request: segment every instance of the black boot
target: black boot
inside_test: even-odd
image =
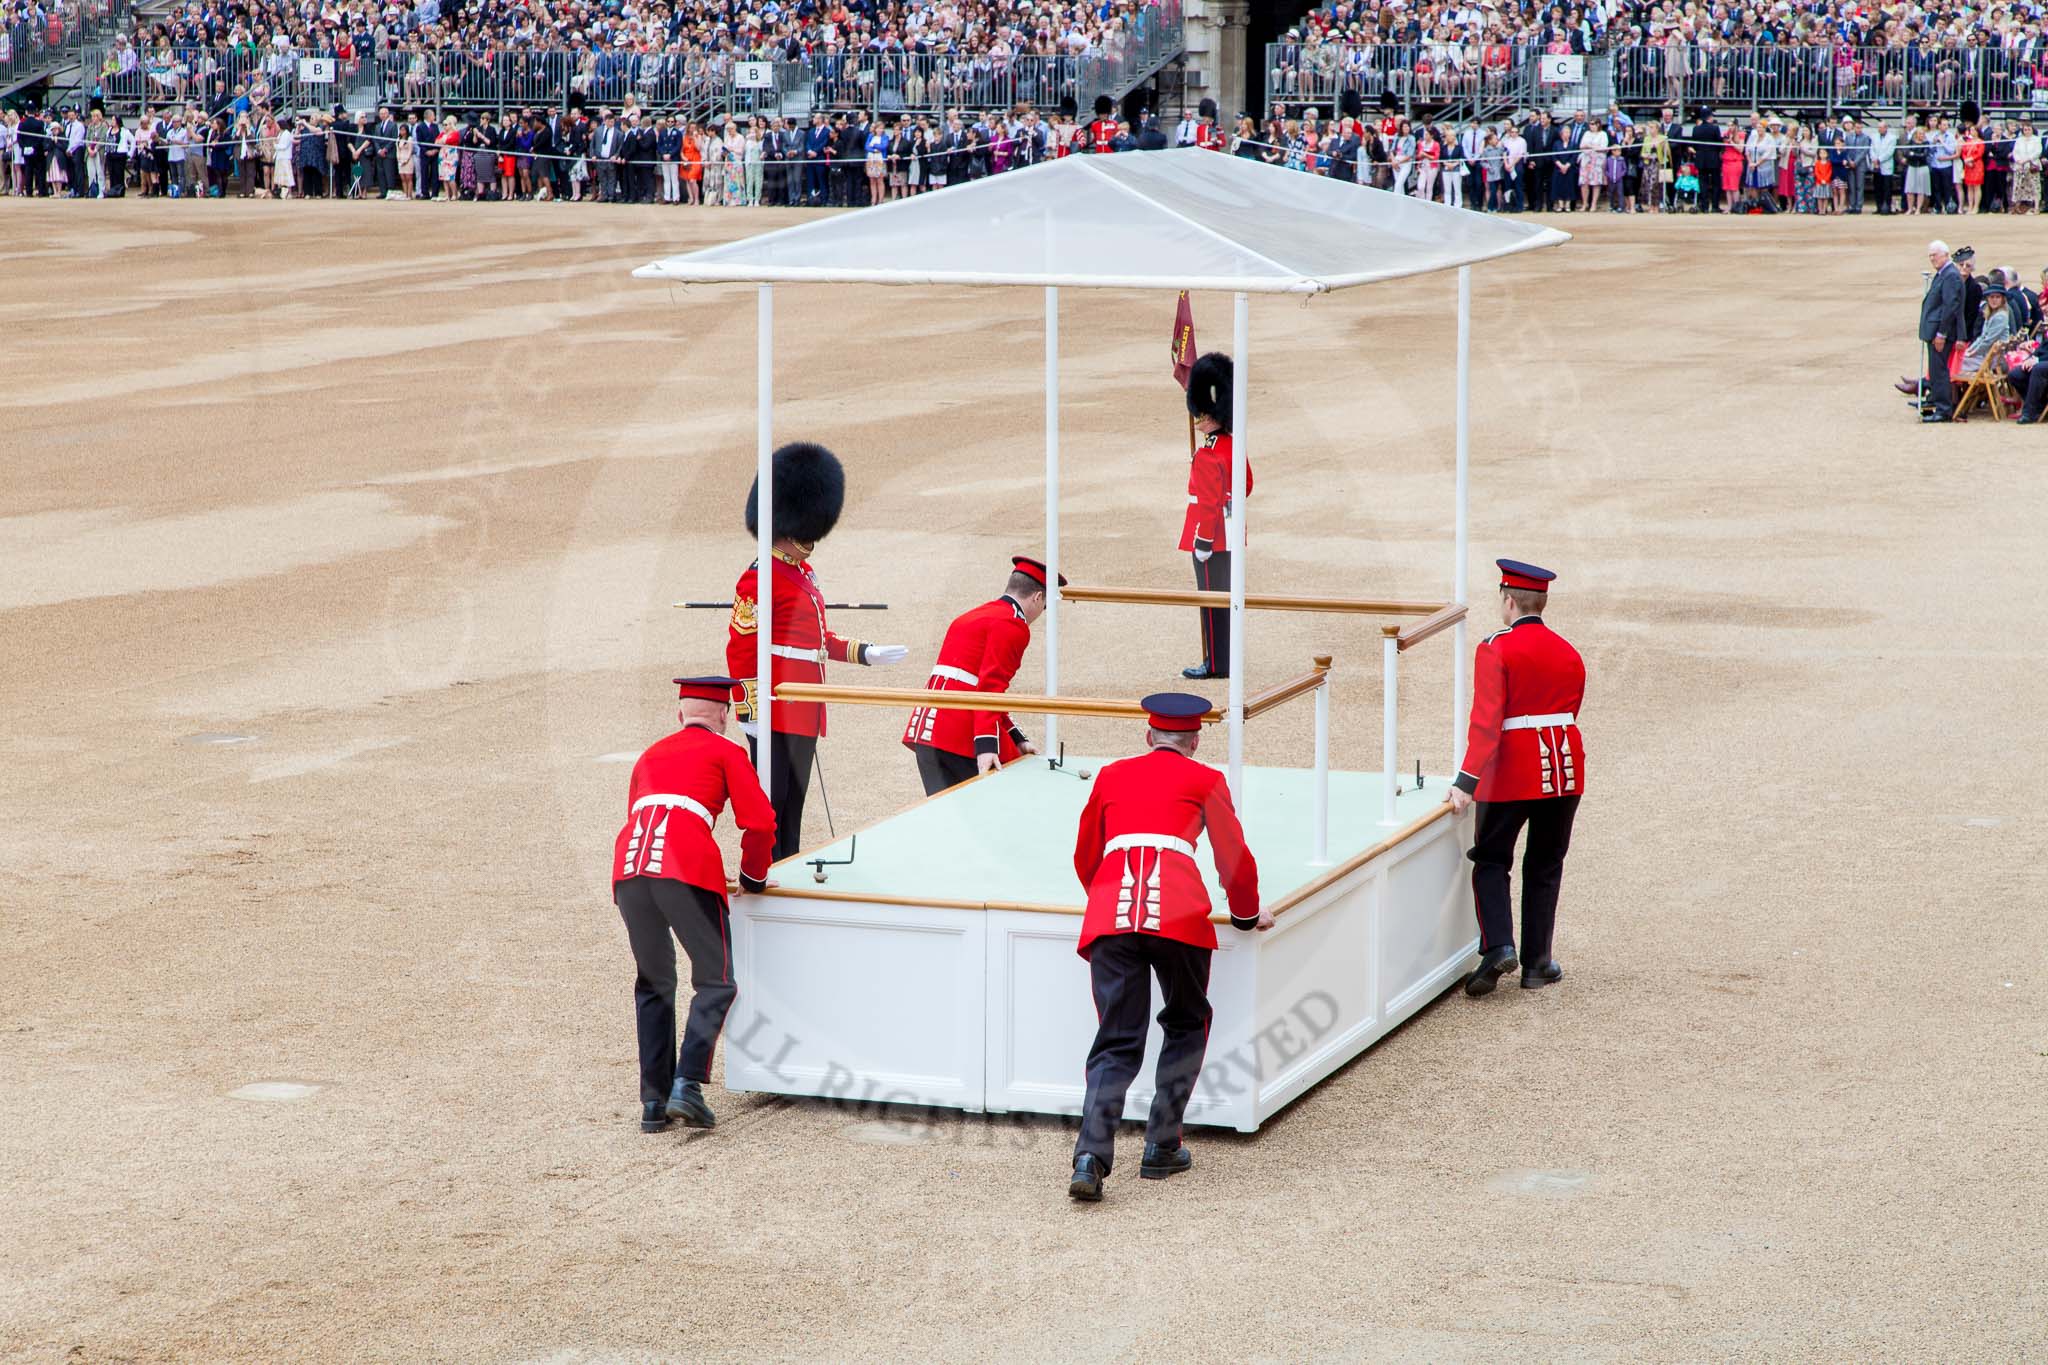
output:
[[[1069,1198],[1084,1202],[1096,1202],[1102,1199],[1102,1187],[1105,1174],[1097,1158],[1090,1154],[1084,1154],[1076,1158],[1068,1190]]]
[[[645,1101],[639,1127],[643,1133],[653,1133],[665,1130],[669,1125],[670,1120],[665,1111],[664,1101]]]
[[[1500,976],[1518,965],[1514,945],[1502,945],[1486,952],[1478,967],[1466,981],[1465,988],[1467,995],[1475,997],[1482,996],[1493,991]]]
[[[1146,1179],[1165,1179],[1173,1175],[1190,1169],[1192,1165],[1192,1155],[1190,1150],[1177,1142],[1170,1145],[1146,1144],[1141,1162],[1140,1177]]]
[[[667,1117],[681,1120],[687,1127],[708,1129],[715,1126],[716,1118],[703,1098],[699,1083],[678,1078],[674,1085],[665,1110]]]
[[[1521,983],[1523,989],[1537,989],[1558,981],[1562,975],[1562,968],[1553,958],[1546,956],[1525,965],[1522,972]]]
[[[1182,669],[1182,674],[1184,678],[1191,680],[1207,680],[1227,678],[1227,673],[1212,670],[1206,663]]]

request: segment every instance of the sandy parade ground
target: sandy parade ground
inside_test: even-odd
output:
[[[604,879],[631,756],[673,724],[671,674],[722,668],[725,618],[668,604],[726,595],[753,553],[739,511],[754,465],[752,294],[630,279],[646,260],[794,221],[792,212],[144,201],[0,204],[0,706],[0,1360],[1303,1359],[2009,1360],[2048,1357],[2041,1166],[2048,1143],[2048,950],[2042,934],[2037,600],[2048,437],[2000,423],[1923,429],[1889,385],[1908,366],[1925,240],[1936,232],[2034,276],[2043,240],[2030,221],[1560,218],[1574,242],[1474,270],[1473,585],[1483,611],[1496,554],[1558,569],[1551,621],[1587,654],[1589,783],[1559,915],[1560,989],[1443,999],[1251,1137],[1193,1130],[1197,1171],[1164,1185],[1118,1175],[1101,1207],[1069,1204],[1064,1124],[727,1094],[713,1134],[638,1133],[629,954]],[[1039,292],[779,290],[777,437],[823,439],[848,462],[849,507],[815,562],[828,592],[892,605],[842,630],[910,645],[912,663],[867,680],[916,686],[950,615],[999,591],[1009,555],[1043,543]],[[1454,280],[1447,275],[1253,307],[1251,587],[1421,598],[1449,593]],[[1165,355],[1171,296],[1065,292],[1064,559],[1090,581],[1180,587],[1185,426]],[[1379,676],[1370,626],[1286,613],[1254,618],[1254,686],[1337,656],[1337,763],[1376,766]],[[1181,613],[1074,606],[1064,620],[1063,689],[1116,697],[1176,684],[1197,643]],[[844,707],[823,750],[837,828],[873,822],[920,794],[895,712]],[[1408,672],[1401,751],[1442,772],[1451,734],[1446,635]],[[1300,713],[1247,734],[1251,762],[1304,762]],[[1100,754],[1135,745],[1127,723],[1066,721],[1069,744]],[[1229,300],[1196,296],[1198,339],[1228,344]]]

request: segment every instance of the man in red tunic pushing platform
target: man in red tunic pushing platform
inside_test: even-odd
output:
[[[1246,845],[1223,774],[1193,759],[1208,701],[1190,694],[1162,693],[1142,699],[1149,721],[1147,754],[1106,765],[1097,775],[1079,825],[1075,869],[1088,894],[1078,951],[1088,961],[1099,1026],[1086,1066],[1087,1086],[1068,1194],[1076,1200],[1097,1201],[1113,1163],[1114,1136],[1130,1085],[1143,1062],[1151,1007],[1151,977],[1157,975],[1164,999],[1159,1019],[1163,1035],[1140,1175],[1160,1180],[1189,1168],[1193,1158],[1181,1141],[1183,1115],[1201,1069],[1211,1013],[1206,990],[1217,937],[1209,918],[1210,902],[1193,855],[1205,828],[1234,928],[1264,931],[1274,919],[1260,908],[1257,864]]]
[[[680,729],[645,750],[630,775],[628,819],[616,838],[612,869],[614,898],[627,930],[637,969],[635,995],[643,1109],[641,1131],[660,1132],[672,1118],[705,1129],[716,1122],[700,1090],[709,1077],[714,1046],[737,991],[733,980],[725,867],[712,830],[728,801],[742,833],[739,885],[749,893],[765,889],[777,821],[745,752],[725,735],[733,677],[677,678]],[[690,958],[693,994],[678,1060],[676,1033],[676,956],[672,933]]]
[[[1491,993],[1501,975],[1518,964],[1511,904],[1511,873],[1516,842],[1526,823],[1529,833],[1522,866],[1522,987],[1533,990],[1560,980],[1563,971],[1551,955],[1556,905],[1574,820],[1584,786],[1585,756],[1577,721],[1587,676],[1580,653],[1544,623],[1542,615],[1555,573],[1515,560],[1501,559],[1501,610],[1506,628],[1487,637],[1476,650],[1470,723],[1463,766],[1447,799],[1458,813],[1477,802],[1477,829],[1470,855],[1482,960],[1465,985],[1468,995]]]
[[[1043,614],[1047,603],[1047,569],[1041,561],[1023,556],[1012,556],[1013,567],[1003,595],[957,617],[948,628],[926,689],[1006,692],[1030,641],[1032,624]],[[913,750],[928,797],[1038,749],[1006,712],[919,707],[912,712],[902,742]]]
[[[1230,357],[1213,351],[1197,359],[1189,375],[1186,402],[1200,442],[1193,452],[1187,490],[1187,506],[1179,548],[1192,554],[1196,583],[1199,590],[1228,592],[1231,585],[1231,546],[1226,533],[1232,510],[1232,438],[1230,433],[1235,373]],[[1183,670],[1183,676],[1191,680],[1228,678],[1230,651],[1230,613],[1228,608],[1200,608],[1202,663]],[[1246,465],[1246,496],[1252,493],[1252,470]]]
[[[783,446],[773,453],[772,584],[771,683],[823,683],[825,660],[871,665],[902,662],[909,654],[905,646],[872,644],[834,634],[826,623],[824,597],[808,562],[817,545],[835,525],[845,501],[844,471],[835,454],[820,445],[799,442]],[[751,753],[761,742],[770,744],[769,790],[777,819],[775,859],[791,856],[801,848],[803,809],[818,742],[827,731],[823,704],[770,699],[771,735],[761,736],[756,719],[759,564],[751,564],[736,583],[727,646],[727,671],[739,681],[734,701]],[[758,479],[746,499],[745,524],[750,534],[757,531]]]

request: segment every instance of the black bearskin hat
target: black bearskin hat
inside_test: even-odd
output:
[[[1072,119],[1078,116],[1078,103],[1073,95],[1069,94],[1061,97],[1058,108],[1058,112],[1061,116]]]
[[[1981,111],[1977,102],[1973,100],[1963,100],[1960,105],[1959,114],[1960,122],[1966,125],[1976,125],[1980,119]]]
[[[1400,107],[1399,101],[1391,90],[1382,90],[1378,104],[1383,113],[1392,113]]]
[[[1233,363],[1229,356],[1219,352],[1210,352],[1199,357],[1192,367],[1187,388],[1187,407],[1192,417],[1208,417],[1216,421],[1223,432],[1230,432],[1233,407],[1234,378]]]
[[[823,539],[832,530],[844,506],[845,474],[839,459],[823,445],[797,441],[778,448],[772,455],[774,505],[772,535],[810,544]],[[745,507],[745,522],[748,533],[757,533],[758,477],[749,491]]]
[[[1094,103],[1094,111],[1098,118],[1110,114],[1115,107],[1115,102],[1109,95],[1098,95]]]
[[[1205,97],[1198,103],[1198,117],[1214,121],[1219,118],[1218,107],[1214,99]]]
[[[1356,119],[1363,117],[1364,109],[1362,95],[1356,90],[1346,90],[1340,93],[1339,111],[1341,116]]]

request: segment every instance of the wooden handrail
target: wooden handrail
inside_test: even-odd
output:
[[[1303,694],[1312,692],[1326,681],[1330,661],[1328,656],[1318,656],[1317,665],[1303,675],[1267,688],[1244,701],[1244,714],[1248,720]]]
[[[1427,616],[1445,609],[1441,603],[1291,594],[1246,594],[1245,603],[1247,609],[1346,614]],[[1230,604],[1230,593],[1187,589],[1164,589],[1069,585],[1058,590],[1061,601],[1139,605],[1225,607]]]
[[[1404,652],[1411,647],[1448,628],[1466,616],[1468,608],[1461,604],[1448,604],[1430,616],[1397,635],[1397,650]]]
[[[782,683],[774,687],[775,700],[886,706],[904,708],[927,707],[942,709],[986,710],[1091,717],[1142,719],[1147,715],[1137,700],[1037,695],[961,690],[936,691],[920,689],[839,686],[826,684]],[[1224,717],[1214,708],[1202,718],[1205,723],[1218,723]]]

